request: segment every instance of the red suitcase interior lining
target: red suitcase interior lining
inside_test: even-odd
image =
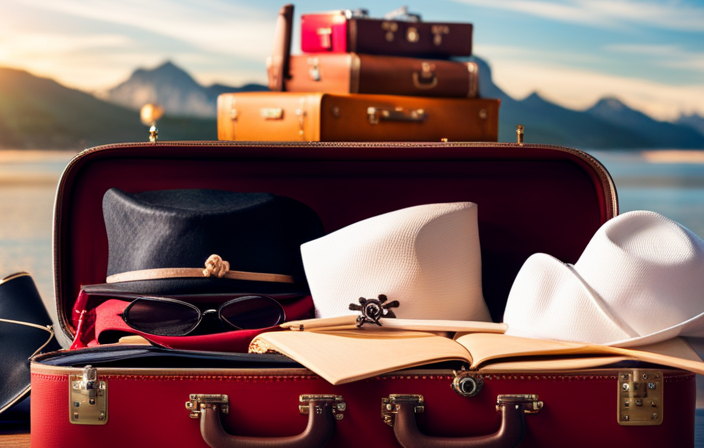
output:
[[[366,218],[409,206],[440,202],[470,201],[478,204],[484,295],[494,320],[501,321],[507,295],[516,274],[527,257],[536,252],[548,253],[565,262],[575,262],[594,232],[615,213],[604,174],[594,171],[594,166],[572,151],[546,147],[468,144],[465,148],[439,144],[357,145],[350,144],[274,145],[261,145],[231,144],[192,144],[126,145],[93,151],[74,161],[62,178],[56,204],[55,239],[55,274],[57,278],[57,298],[66,332],[73,334],[72,315],[81,284],[104,283],[107,263],[107,240],[102,217],[102,196],[108,188],[117,187],[129,192],[177,188],[211,188],[237,191],[268,192],[289,196],[308,204],[320,215],[327,233]]]

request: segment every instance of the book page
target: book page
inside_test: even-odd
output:
[[[540,368],[546,357],[551,357],[551,361],[557,366],[556,361],[581,358],[581,364],[589,364],[594,362],[595,358],[589,361],[585,358],[598,356],[603,358],[602,362],[607,362],[609,357],[630,359],[664,365],[697,373],[704,374],[704,364],[696,353],[684,339],[676,338],[635,349],[619,348],[594,344],[525,338],[496,334],[473,333],[455,335],[455,341],[464,346],[472,355],[471,369],[482,369],[490,364],[522,361],[521,368],[532,370]],[[563,365],[569,365],[574,369],[579,365],[574,361]],[[531,357],[544,359],[527,359]]]
[[[398,370],[441,361],[459,360],[471,364],[472,360],[466,348],[449,338],[430,333],[413,331],[369,330],[365,329],[330,331],[285,331],[265,333],[256,337],[250,347],[250,351],[256,351],[257,346],[275,350],[295,360],[333,384],[342,384]]]

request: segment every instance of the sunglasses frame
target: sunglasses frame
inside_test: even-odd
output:
[[[217,317],[220,323],[228,326],[234,330],[246,330],[234,324],[222,316],[222,311],[226,306],[252,298],[264,298],[271,302],[280,312],[278,320],[272,326],[278,325],[286,320],[285,310],[281,304],[275,299],[269,296],[260,294],[246,294],[234,298],[223,303],[215,309],[210,308],[203,311],[195,305],[185,301],[173,298],[165,297],[143,296],[138,297],[131,301],[123,311],[119,315],[128,326],[133,329],[146,334],[150,334],[158,336],[187,336],[198,328],[202,322],[205,315],[213,311],[217,311]],[[189,307],[195,310],[198,314],[198,318],[196,322],[188,331],[177,334],[160,334],[152,333],[136,327],[129,319],[129,311],[134,304],[139,301],[164,302],[168,302]]]

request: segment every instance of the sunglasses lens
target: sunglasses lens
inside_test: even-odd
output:
[[[285,318],[283,307],[275,300],[268,297],[260,296],[245,296],[231,301],[223,305],[220,310],[220,314],[222,319],[234,327],[242,329],[256,329],[272,327],[282,322]]]
[[[189,306],[175,302],[163,300],[154,300],[136,299],[125,313],[125,320],[131,327],[143,332],[156,335],[171,336],[175,336],[184,335],[192,331],[199,321],[199,314],[198,310]]]

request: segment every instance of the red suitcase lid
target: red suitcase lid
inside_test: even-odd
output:
[[[54,234],[54,274],[58,316],[65,334],[71,338],[75,332],[69,317],[81,284],[104,283],[107,268],[108,246],[102,214],[102,197],[109,188],[117,187],[129,192],[183,188],[205,188],[252,192],[269,192],[291,197],[308,204],[320,215],[327,233],[363,219],[402,208],[427,203],[469,201],[477,203],[482,261],[484,295],[494,320],[501,321],[506,299],[514,278],[525,260],[535,252],[548,253],[565,262],[574,263],[596,230],[618,212],[616,191],[610,175],[598,161],[582,151],[557,146],[490,143],[330,143],[165,142],[105,146],[87,150],[75,157],[66,168],[59,183],[55,205]]]

